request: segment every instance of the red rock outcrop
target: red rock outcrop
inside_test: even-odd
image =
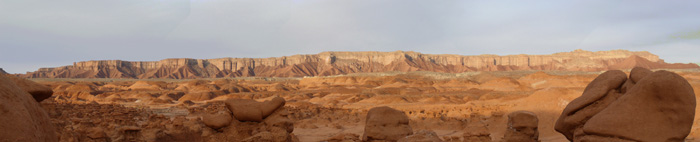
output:
[[[12,75],[4,75],[9,78],[17,85],[23,90],[27,92],[32,95],[33,98],[38,102],[40,102],[52,96],[53,93],[52,89],[45,86],[29,80]]]
[[[503,141],[508,142],[538,142],[539,133],[538,128],[538,120],[537,115],[532,112],[528,111],[516,111],[508,115],[508,127]]]
[[[641,68],[634,68],[628,79],[622,71],[609,71],[602,74],[589,84],[582,95],[568,104],[555,124],[555,129],[566,136],[570,141],[684,141],[690,132],[692,127],[695,114],[696,100],[694,90],[687,80],[675,73],[662,70],[654,72]]]
[[[213,129],[217,129],[225,127],[229,125],[232,120],[232,116],[231,116],[230,112],[226,111],[220,111],[213,114],[204,114],[206,115],[202,116],[202,120],[205,125]]]
[[[405,137],[413,134],[412,128],[409,125],[409,120],[404,112],[388,107],[384,106],[382,107],[377,107],[370,109],[367,115],[366,123],[362,140],[365,141],[397,141]]]
[[[55,134],[56,130],[51,123],[48,114],[42,109],[37,101],[5,75],[0,75],[0,102],[0,138],[4,141],[37,141],[46,142],[57,141],[57,138]]]
[[[159,61],[132,61],[110,60],[76,62],[72,65],[54,68],[42,68],[34,72],[29,72],[23,77],[38,78],[171,78],[177,79],[190,78],[247,77],[251,76],[264,77],[287,77],[322,76],[368,72],[403,71],[426,71],[452,73],[471,71],[499,71],[522,70],[556,70],[579,71],[599,71],[622,68],[627,69],[637,66],[641,66],[649,68],[700,68],[697,64],[667,64],[657,56],[645,51],[639,52],[634,52],[623,50],[602,51],[594,52],[577,50],[572,52],[557,53],[549,55],[509,55],[505,56],[491,55],[484,55],[468,56],[444,54],[425,54],[408,51],[382,52],[324,52],[312,55],[298,55],[270,58],[230,58],[208,59],[167,59]],[[631,55],[633,59],[629,59]]]
[[[258,102],[254,100],[242,99],[230,99],[225,101],[227,107],[233,114],[234,118],[240,121],[246,121],[261,122],[279,108],[283,106],[286,101],[280,97],[276,97],[271,100],[263,102]]]

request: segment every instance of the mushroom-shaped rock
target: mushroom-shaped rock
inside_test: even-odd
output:
[[[508,127],[505,134],[504,139],[505,142],[537,142],[539,137],[538,126],[538,120],[537,115],[533,113],[528,111],[516,111],[508,115]]]
[[[591,86],[605,84],[612,86],[622,81],[618,79],[608,79],[606,83],[597,78],[604,77],[605,73],[596,78],[586,89],[583,95],[570,103],[564,111],[556,124],[555,129],[565,135],[569,140],[576,141],[683,141],[690,131],[695,113],[695,95],[691,86],[684,78],[674,73],[666,71],[660,71],[652,72],[642,68],[634,68],[630,74],[630,80],[624,93],[620,92],[624,85],[617,88],[591,88]],[[607,93],[602,93],[601,97],[592,97],[591,90],[597,90],[601,92],[607,89]],[[580,98],[589,98],[584,101]],[[614,78],[620,78],[617,74]],[[573,120],[574,116],[579,118]]]
[[[389,141],[397,141],[401,139],[414,133],[409,125],[409,120],[405,113],[401,111],[390,108],[390,107],[383,106],[381,107],[377,107],[370,109],[367,115],[364,133],[362,137],[362,141],[384,140]]]
[[[48,115],[35,99],[31,97],[29,93],[22,89],[18,85],[5,75],[0,75],[0,102],[0,137],[1,141],[39,141],[44,142],[57,141],[56,134]]]
[[[271,100],[262,102],[258,102],[254,100],[242,99],[229,99],[225,101],[227,108],[232,112],[235,119],[241,121],[247,121],[262,122],[265,118],[284,105],[286,101],[280,97],[276,97]]]
[[[8,79],[9,78],[18,86],[23,90],[27,92],[38,102],[40,102],[52,96],[53,92],[51,88],[45,86],[29,80],[10,75],[7,75]]]
[[[399,142],[443,142],[435,132],[430,130],[420,130],[414,134],[403,138],[398,141]]]
[[[213,114],[206,114],[202,116],[202,120],[205,125],[213,129],[217,129],[225,127],[229,125],[232,120],[232,118],[229,112],[225,111],[220,111]]]

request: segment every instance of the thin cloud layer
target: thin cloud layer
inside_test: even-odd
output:
[[[179,0],[59,1],[24,0],[0,1],[0,67],[9,72],[18,73],[35,70],[40,67],[67,65],[77,61],[113,59],[130,60],[157,60],[168,58],[271,57],[298,54],[313,54],[325,51],[390,51],[401,50],[435,54],[456,54],[467,55],[490,54],[548,54],[582,49],[595,51],[616,49],[643,50],[657,54],[669,62],[699,62],[700,58],[692,53],[700,53],[700,39],[696,37],[700,22],[700,3],[693,2],[643,1],[566,1],[408,1],[404,0],[388,1],[364,0],[342,1],[302,0],[284,1]]]

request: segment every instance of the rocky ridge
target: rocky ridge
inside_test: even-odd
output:
[[[599,51],[595,52],[580,50],[565,52],[548,55],[483,55],[469,56],[446,54],[425,54],[409,51],[381,52],[326,52],[310,55],[298,55],[268,58],[229,58],[207,59],[192,59],[184,58],[155,61],[134,61],[106,60],[77,62],[72,65],[53,68],[42,68],[34,72],[30,72],[21,76],[31,78],[137,78],[141,79],[154,78],[171,78],[175,79],[194,78],[249,77],[292,77],[337,75],[351,73],[401,71],[427,71],[449,73],[457,73],[471,71],[501,71],[524,70],[554,70],[577,71],[602,71],[610,69],[628,69],[640,65],[651,69],[664,68],[669,69],[700,68],[697,64],[667,64],[656,55],[644,51],[636,52],[623,50]]]

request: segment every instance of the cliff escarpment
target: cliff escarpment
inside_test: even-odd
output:
[[[469,56],[445,54],[425,54],[408,51],[382,52],[326,52],[310,55],[298,55],[269,58],[229,58],[207,59],[168,59],[157,61],[131,61],[111,60],[89,61],[77,62],[72,65],[53,68],[42,68],[34,72],[29,72],[22,76],[32,78],[171,78],[175,79],[196,78],[245,77],[292,77],[337,75],[342,74],[368,72],[403,71],[426,71],[452,73],[472,71],[500,71],[523,70],[555,70],[578,71],[601,71],[611,69],[626,69],[638,66],[654,69],[659,68],[671,69],[700,68],[697,64],[667,64],[656,55],[645,51],[635,52],[623,50],[599,51],[595,52],[580,50],[565,52],[548,55],[508,55],[504,56],[492,55],[481,55]]]

